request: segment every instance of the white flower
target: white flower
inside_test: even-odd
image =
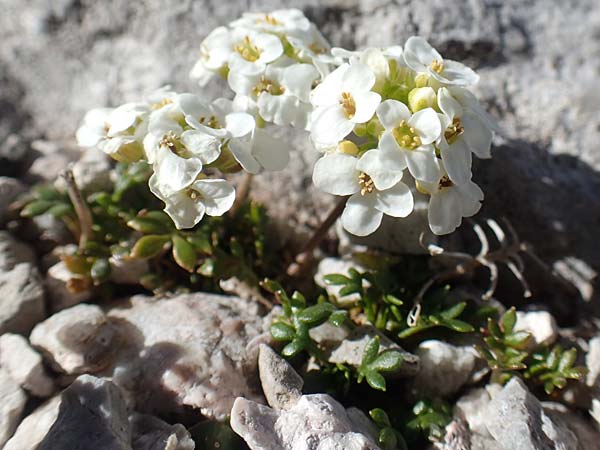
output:
[[[454,183],[462,185],[467,183],[471,178],[472,152],[482,159],[492,157],[490,152],[492,137],[492,132],[476,113],[463,107],[458,101],[454,99],[447,88],[441,88],[438,92],[438,105],[443,114],[439,114],[444,132],[440,134],[439,147],[442,161],[449,177]]]
[[[312,92],[310,96],[311,102],[316,108],[311,115],[311,135],[314,141],[323,145],[334,145],[348,135],[353,129],[356,124],[364,123],[370,120],[381,100],[380,94],[370,91],[376,80],[375,74],[366,64],[343,64],[325,78]]]
[[[348,154],[338,153],[327,154],[318,160],[313,170],[313,181],[317,187],[326,192],[336,195],[350,195],[341,217],[341,222],[344,228],[351,233],[360,236],[365,236],[374,232],[379,227],[384,213],[394,217],[406,217],[412,212],[414,203],[412,194],[407,186],[399,181],[383,190],[377,187],[382,184],[387,186],[387,180],[379,180],[380,168],[373,155],[380,150],[369,150],[360,159]]]
[[[267,33],[239,28],[232,30],[232,52],[228,60],[229,70],[249,74],[255,74],[264,71],[266,64],[273,62],[283,54],[283,46],[279,37]]]
[[[479,186],[470,180],[462,185],[454,184],[444,172],[435,183],[431,183],[417,182],[417,189],[422,192],[431,195],[428,210],[428,216],[430,229],[437,235],[449,234],[459,227],[463,217],[470,217],[474,215],[479,211],[484,195]]]
[[[380,104],[377,110],[377,115],[385,130],[380,139],[379,146],[389,171],[401,172],[407,166],[414,179],[432,182],[439,178],[439,169],[433,144],[441,134],[441,124],[437,113],[431,108],[426,108],[411,115],[407,105],[395,100],[386,100]]]
[[[241,18],[230,23],[230,27],[235,28],[239,27],[249,29],[254,29],[262,31],[280,34],[302,34],[308,31],[311,25],[310,21],[306,18],[302,11],[295,9],[281,9],[266,13],[244,13]]]
[[[155,173],[149,180],[150,190],[165,203],[164,211],[171,217],[178,229],[185,229],[194,227],[206,214],[210,216],[221,216],[232,207],[235,199],[235,189],[223,179],[204,179],[194,180],[180,189],[173,191],[167,189],[159,182]]]
[[[76,133],[77,144],[83,147],[94,147],[101,141],[107,137],[109,127],[108,118],[113,109],[111,108],[98,108],[88,111],[84,117],[82,125],[78,129]]]
[[[432,77],[441,83],[451,85],[469,85],[476,84],[480,77],[471,69],[461,63],[449,59],[444,60],[440,54],[423,38],[413,36],[408,39],[404,48],[404,58],[407,65],[418,73],[425,73]]]
[[[235,72],[230,72],[228,78],[230,86],[238,96],[247,96],[246,107],[251,111],[255,107],[262,118],[267,121],[282,126],[290,125],[300,128],[306,128],[308,124],[308,118],[312,108],[309,102],[309,97],[312,85],[319,77],[318,72],[312,64],[293,64],[285,66],[275,64],[269,65],[263,74],[247,75]]]

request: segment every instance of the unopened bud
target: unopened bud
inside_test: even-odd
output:
[[[430,87],[420,87],[414,89],[409,92],[408,97],[408,101],[410,109],[414,112],[430,107],[435,108],[437,99],[435,91]]]
[[[344,140],[338,144],[338,152],[354,156],[358,155],[359,151],[359,149],[356,144],[351,141],[347,140]]]

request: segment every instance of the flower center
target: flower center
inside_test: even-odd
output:
[[[364,196],[365,195],[372,192],[375,188],[374,183],[370,176],[364,172],[361,172],[358,177],[358,179],[360,187],[360,194]]]
[[[439,74],[444,70],[444,65],[443,61],[437,60],[433,60],[429,66],[431,70]]]
[[[344,110],[346,116],[349,120],[355,115],[356,111],[356,105],[354,100],[351,94],[347,92],[343,92],[341,95],[340,105],[341,104]]]
[[[462,126],[460,118],[456,117],[453,120],[452,124],[448,126],[444,133],[444,137],[449,144],[453,144],[459,136],[464,133],[464,127]]]
[[[222,126],[216,116],[213,115],[209,117],[201,116],[198,121],[202,124],[206,126],[214,129],[218,129],[222,128]]]
[[[396,141],[400,147],[410,150],[413,150],[421,146],[422,142],[420,137],[416,133],[416,129],[408,124],[406,120],[402,120],[398,126],[393,129],[392,133]]]
[[[172,131],[168,131],[159,142],[160,147],[166,147],[170,151],[175,154],[179,156],[184,157],[185,148],[180,144],[176,136]]]
[[[270,14],[266,14],[264,17],[264,22],[268,24],[274,26],[282,24]],[[260,21],[261,20],[257,21],[260,22]]]
[[[448,176],[444,175],[439,181],[438,186],[438,190],[443,190],[451,187],[454,186],[454,183],[450,180]]]
[[[240,54],[244,59],[248,61],[253,62],[257,61],[260,57],[261,53],[260,49],[251,42],[249,36],[246,36],[242,42],[234,46],[234,50]]]
[[[312,42],[308,47],[313,53],[317,55],[324,54],[327,50],[320,46],[317,42]]]
[[[283,94],[285,90],[285,88],[274,81],[266,78],[262,75],[259,81],[252,89],[253,96],[258,96],[260,93],[265,92],[275,96]]]
[[[194,201],[198,200],[202,198],[202,194],[192,188],[189,188],[186,192],[186,194],[190,199]]]

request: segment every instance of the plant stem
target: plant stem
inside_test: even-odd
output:
[[[75,211],[79,221],[80,226],[79,245],[79,250],[83,251],[92,233],[92,226],[93,222],[91,212],[82,195],[76,183],[72,170],[66,169],[61,175],[67,186],[67,191],[70,199],[74,206]]]
[[[290,276],[297,277],[303,273],[306,263],[310,258],[314,249],[321,243],[330,228],[341,215],[344,209],[348,197],[342,197],[333,208],[325,219],[313,233],[311,237],[294,259],[294,260],[288,267],[286,272]]]
[[[235,216],[247,198],[250,191],[251,186],[253,178],[253,174],[249,173],[245,173],[243,178],[238,187],[236,194],[236,198],[232,207],[230,210],[230,215]]]

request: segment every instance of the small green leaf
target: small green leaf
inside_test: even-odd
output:
[[[343,275],[339,274],[328,274],[323,277],[323,279],[327,284],[332,285],[345,285],[353,281],[349,278]]]
[[[304,349],[304,343],[299,339],[297,338],[293,340],[282,349],[282,355],[286,356],[287,357],[292,357],[294,356]]]
[[[137,258],[151,258],[157,255],[161,252],[163,248],[170,240],[170,236],[160,235],[148,235],[144,236],[138,240],[132,249],[131,256]]]
[[[291,326],[287,324],[280,322],[276,322],[271,325],[270,330],[272,336],[274,340],[281,341],[288,341],[292,340],[295,336],[295,329]]]
[[[102,282],[108,279],[110,275],[111,269],[108,259],[102,258],[97,258],[92,265],[90,271],[91,276],[94,281],[98,282]]]
[[[463,333],[473,332],[474,331],[474,327],[470,324],[466,322],[460,320],[454,319],[446,319],[443,324],[455,331]]]
[[[348,316],[348,315],[347,311],[343,310],[339,310],[332,313],[329,318],[329,322],[335,326],[338,327],[342,326],[346,320]]]
[[[374,361],[378,354],[380,345],[379,340],[379,336],[376,336],[370,340],[365,347],[362,357],[362,361],[361,366],[366,367]]]
[[[461,302],[440,313],[440,316],[445,319],[454,319],[460,315],[464,310],[466,306],[466,302]]]
[[[305,309],[298,314],[299,321],[308,325],[315,325],[322,323],[327,320],[333,311],[335,311],[335,307],[329,303],[322,303],[315,305],[311,306]]]
[[[31,218],[43,214],[51,208],[55,203],[51,201],[41,200],[36,200],[26,205],[21,211],[21,216]]]
[[[517,316],[516,311],[514,307],[513,307],[508,310],[504,314],[501,319],[502,326],[505,334],[510,334],[513,330],[516,323]]]
[[[156,219],[150,217],[144,216],[138,216],[128,221],[127,225],[137,231],[139,231],[145,234],[164,234],[170,231],[169,227],[164,223]]]
[[[339,292],[339,296],[342,297],[361,292],[362,288],[361,286],[354,283],[350,283],[352,284],[348,284],[340,289]]]
[[[386,413],[383,409],[379,408],[376,408],[369,411],[370,416],[377,425],[381,428],[385,427],[389,427],[391,426],[388,415]]]
[[[290,299],[291,301],[292,306],[298,307],[302,307],[306,305],[306,300],[303,294],[302,294],[298,291],[294,291]]]
[[[61,204],[57,204],[48,209],[46,212],[51,215],[57,218],[60,218],[72,212],[73,211],[71,205],[63,203]]]
[[[197,270],[197,274],[198,273],[206,277],[212,277],[214,274],[214,270],[215,264],[214,260],[209,258],[204,261]]]
[[[178,235],[174,235],[172,238],[173,246],[172,253],[175,260],[178,265],[189,272],[193,272],[198,262],[197,254],[193,246],[185,239]]]
[[[395,450],[398,444],[398,440],[396,434],[392,428],[388,427],[381,429],[378,438],[380,444],[384,450]]]
[[[373,362],[369,364],[369,368],[377,370],[379,372],[394,371],[400,368],[401,364],[402,366],[403,359],[402,355],[398,351],[392,350],[387,350],[378,355]]]
[[[369,385],[374,389],[380,390],[382,391],[386,391],[386,382],[384,377],[375,371],[368,371],[365,375],[366,380]]]

